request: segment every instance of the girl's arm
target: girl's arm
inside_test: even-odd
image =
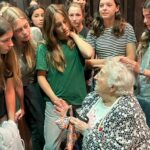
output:
[[[81,38],[79,37],[80,36],[73,32],[70,32],[70,38],[71,36],[77,45],[80,51],[84,58],[92,58],[94,55],[94,50],[90,44],[89,44]]]
[[[56,102],[59,98],[56,96],[48,82],[46,78],[46,71],[38,71],[38,78],[37,76],[38,82],[39,84],[42,89],[45,93],[50,99],[55,105],[55,100]]]
[[[24,105],[24,92],[22,83],[18,84],[20,85],[17,85],[16,89],[16,93],[19,99],[20,103],[20,108],[16,113],[16,117],[15,115],[16,120],[20,120],[24,115],[25,114]]]
[[[104,66],[106,61],[108,60],[106,59],[88,59],[90,60],[86,60],[86,65],[91,68],[102,68]],[[116,60],[120,61],[120,59],[124,56],[116,56],[109,59]]]
[[[133,70],[135,73],[150,77],[150,70],[149,70],[145,68],[141,68],[138,62],[137,62],[126,57],[122,57],[120,60],[121,62],[127,64],[132,70],[133,68]]]
[[[61,115],[61,116],[65,116],[67,111],[68,111],[69,105],[62,99],[57,97],[56,95],[53,91],[51,87],[46,78],[46,71],[38,71],[38,75],[37,79],[38,77],[38,82],[40,86],[45,93],[50,99],[55,106],[56,104],[56,109],[57,113]]]
[[[126,49],[126,55],[129,59],[134,60],[135,60],[135,55],[136,47],[135,43],[128,43]]]
[[[101,68],[102,68],[105,63],[105,59],[87,59],[86,62],[86,66],[89,68],[98,68],[96,67]]]
[[[8,117],[8,119],[13,120],[15,120],[15,115],[16,107],[16,103],[15,90],[14,85],[13,78],[8,78],[6,81],[5,97],[7,111]]]
[[[94,67],[95,69],[95,67],[102,68],[105,63],[106,60],[104,59],[90,59],[86,61],[86,65],[90,67]],[[127,57],[131,60],[135,60],[135,52],[136,48],[135,43],[128,43],[127,45],[126,52],[126,56],[127,54],[126,58]],[[113,57],[113,59],[118,59],[118,60],[123,56],[115,56],[117,57]]]

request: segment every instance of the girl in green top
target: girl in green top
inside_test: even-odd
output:
[[[38,81],[45,94],[46,105],[45,116],[44,128],[45,144],[44,149],[54,150],[59,149],[62,138],[64,134],[62,130],[58,128],[55,122],[59,117],[64,115],[68,109],[68,104],[76,107],[77,108],[81,106],[82,101],[86,95],[86,89],[84,75],[84,58],[91,58],[94,52],[91,46],[82,39],[76,34],[74,29],[71,24],[63,6],[61,5],[57,5],[51,4],[46,11],[44,22],[44,29],[43,27],[44,32],[45,44],[39,45],[37,55],[37,61],[36,68],[38,71]]]

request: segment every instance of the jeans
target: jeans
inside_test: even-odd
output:
[[[55,113],[55,109],[52,103],[50,102],[46,102],[45,116],[44,127],[44,135],[45,141],[44,150],[58,150],[60,149],[60,145],[62,141],[66,136],[65,131],[60,129],[56,124],[55,121],[60,117]]]
[[[25,110],[25,118],[29,128],[31,132],[32,140],[32,144],[33,150],[43,150],[44,144],[44,115],[45,103],[40,92],[40,89],[37,83],[32,83],[25,87],[24,88],[24,92]]]

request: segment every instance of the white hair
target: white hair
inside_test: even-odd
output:
[[[113,87],[112,86],[116,88],[116,92],[115,94],[119,96],[124,95],[128,95],[133,93],[133,88],[135,81],[135,77],[134,79],[133,71],[132,73],[130,69],[129,71],[129,68],[120,62],[114,60],[110,60],[108,61],[107,61],[104,67],[106,68],[106,72],[108,73],[108,80],[107,82],[109,87]]]

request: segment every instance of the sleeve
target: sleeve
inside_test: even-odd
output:
[[[87,35],[86,40],[94,49],[96,49],[95,47],[96,43],[95,45],[96,41],[96,37],[91,34],[91,30],[90,30]]]
[[[88,148],[92,147],[93,149],[110,150],[125,150],[130,149],[133,142],[134,142],[134,138],[133,133],[135,129],[135,120],[134,120],[132,115],[130,115],[125,117],[119,116],[119,118],[116,118],[116,122],[114,123],[115,125],[110,124],[108,125],[112,127],[105,126],[107,127],[102,130],[104,131],[99,131],[98,126],[92,129],[89,129],[84,132],[83,144],[83,148]],[[113,117],[112,115],[111,117]]]
[[[135,43],[138,41],[136,39],[134,30],[132,26],[128,23],[126,25],[125,33],[127,37],[127,44],[130,43]]]
[[[40,44],[37,48],[36,64],[36,70],[41,70],[48,71],[48,64],[46,55],[47,49],[45,45],[44,44]]]
[[[37,42],[44,40],[43,39],[42,33],[41,30],[37,27],[31,27],[31,35],[34,41],[35,40]]]

